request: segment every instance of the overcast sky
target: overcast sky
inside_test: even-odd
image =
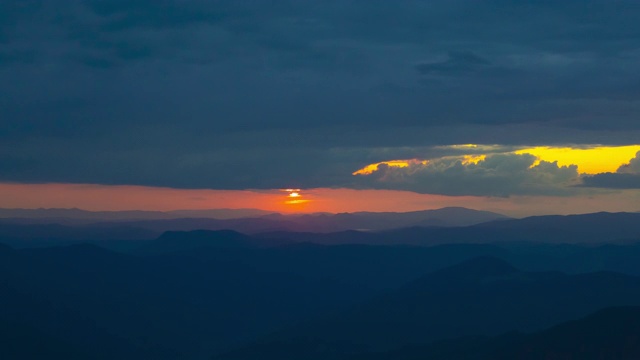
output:
[[[489,1],[461,0],[328,0],[254,1],[176,0],[25,0],[0,2],[0,178],[1,182],[111,184],[216,189],[340,188],[376,188],[433,194],[507,197],[514,195],[568,196],[621,189],[640,189],[640,156],[618,170],[602,174],[581,175],[577,166],[537,161],[536,156],[511,152],[529,146],[631,145],[640,143],[640,7],[638,0]],[[463,164],[461,150],[448,144],[500,144],[480,163]],[[404,168],[381,166],[372,175],[351,175],[368,164],[396,159],[431,160]]]

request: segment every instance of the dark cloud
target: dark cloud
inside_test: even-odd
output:
[[[583,185],[587,187],[618,189],[640,189],[640,174],[636,173],[635,174],[625,173],[603,173],[590,176],[585,176],[583,179]]]
[[[95,0],[86,2],[88,8],[96,15],[102,17],[104,21],[100,24],[100,31],[121,31],[136,28],[148,28],[163,29],[189,26],[194,24],[215,22],[225,17],[224,5],[218,1],[214,1],[209,4],[203,1],[191,1],[163,0],[159,1],[149,0]]]
[[[0,165],[0,181],[55,181],[139,184],[188,187],[251,188],[279,187],[282,182],[295,182],[299,186],[349,186],[351,172],[369,163],[401,157],[438,156],[430,146],[458,143],[539,144],[594,143],[623,144],[640,138],[640,24],[640,7],[636,1],[578,0],[555,2],[412,0],[396,2],[363,0],[295,1],[118,0],[60,1],[28,0],[0,2]]]
[[[453,51],[448,54],[448,58],[442,61],[416,64],[416,68],[419,73],[425,75],[456,75],[462,73],[473,72],[489,66],[491,62],[469,51],[465,51],[459,52]]]

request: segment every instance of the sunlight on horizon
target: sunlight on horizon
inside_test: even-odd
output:
[[[293,205],[301,206],[311,201],[307,199],[300,199],[304,196],[301,193],[301,189],[293,189],[289,188],[291,189],[285,189],[281,190],[284,191],[288,193],[286,197],[288,199],[283,203],[289,206],[295,206]],[[304,210],[302,209],[297,209],[300,210]]]

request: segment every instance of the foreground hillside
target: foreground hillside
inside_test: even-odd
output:
[[[270,359],[340,359],[358,355],[381,356],[412,345],[426,346],[435,341],[465,337],[491,338],[510,331],[533,332],[612,306],[640,306],[640,244],[634,243],[639,229],[637,214],[612,214],[603,213],[568,217],[545,217],[497,221],[462,227],[417,227],[376,232],[354,230],[330,233],[273,232],[254,235],[227,230],[169,231],[157,236],[128,227],[7,224],[0,226],[0,242],[21,245],[19,249],[0,245],[0,331],[12,344],[1,349],[1,358],[130,359],[205,359],[215,355],[223,359]],[[127,238],[137,233],[149,238]],[[75,245],[46,247],[67,242]]]
[[[369,354],[353,357],[349,360],[420,360],[424,359],[437,360],[509,360],[513,359],[526,360],[559,360],[563,359],[588,360],[630,360],[640,358],[640,307],[616,307],[602,310],[581,319],[560,324],[543,331],[528,334],[512,333],[493,338],[481,337],[471,337],[437,342],[427,346],[407,348],[383,354]]]
[[[442,339],[476,335],[493,336],[510,331],[534,331],[586,315],[604,307],[626,305],[640,305],[640,278],[612,273],[594,273],[571,276],[556,272],[534,273],[520,271],[503,261],[495,258],[481,257],[427,275],[397,290],[332,315],[303,323],[291,329],[267,337],[247,347],[222,355],[219,359],[252,359],[261,353],[267,359],[330,359],[356,352],[385,350]],[[334,350],[327,353],[326,347]]]

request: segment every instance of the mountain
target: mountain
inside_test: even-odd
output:
[[[479,335],[494,336],[509,331],[536,331],[560,322],[579,318],[604,307],[626,305],[640,305],[640,278],[606,272],[572,275],[555,272],[524,272],[497,258],[481,257],[431,273],[398,290],[332,315],[305,322],[262,339],[246,347],[221,355],[217,359],[251,359],[257,353],[264,353],[263,359],[337,359],[338,349],[379,351],[414,344],[423,344],[442,339]],[[302,347],[300,343],[322,345]],[[335,351],[326,353],[328,347]]]
[[[216,209],[194,210],[154,211],[143,211],[139,210],[123,211],[90,211],[74,208],[67,209],[59,208],[15,209],[0,208],[0,219],[22,219],[26,222],[27,219],[31,219],[34,223],[48,222],[52,221],[71,224],[84,224],[99,221],[120,221],[143,220],[156,220],[182,218],[204,218],[227,219],[250,217],[256,217],[270,214],[273,212],[255,209]]]
[[[5,359],[37,360],[50,358],[59,359],[80,360],[90,358],[89,353],[84,352],[76,347],[58,339],[53,336],[46,335],[26,325],[3,319],[0,318],[0,336],[3,340],[0,350],[0,358]]]
[[[95,266],[118,265],[118,263],[109,261],[103,250],[85,246],[69,249],[81,258],[64,256],[60,261],[50,262],[45,258],[2,246],[0,250],[0,333],[4,341],[0,349],[0,357],[8,359],[41,359],[45,358],[96,359],[136,359],[150,354],[160,359],[172,358],[163,355],[163,351],[152,349],[144,344],[135,344],[123,338],[119,332],[107,331],[94,321],[95,316],[86,316],[81,308],[94,308],[96,313],[109,311],[98,307],[95,302],[91,304],[83,303],[88,297],[81,295],[93,292],[97,285],[112,290],[108,285],[92,284],[93,280],[101,281],[99,275],[92,271]],[[65,267],[75,268],[78,274],[69,274]],[[76,264],[62,265],[65,260],[80,261]],[[122,296],[123,292],[111,296]],[[93,266],[84,266],[87,262]]]
[[[301,242],[309,242],[323,244],[355,244],[389,245],[398,244],[428,246],[440,244],[463,243],[521,243],[594,244],[633,242],[640,241],[640,213],[595,213],[582,215],[532,217],[521,219],[506,219],[482,223],[470,226],[452,227],[411,227],[372,232],[361,232],[347,231],[324,233],[300,232],[269,232],[257,235],[263,238],[278,238]]]
[[[156,254],[163,253],[181,252],[208,248],[217,249],[237,249],[260,248],[285,245],[292,243],[284,240],[270,239],[266,240],[258,239],[230,230],[209,231],[207,230],[195,230],[193,231],[172,231],[166,232],[156,239],[152,241],[147,241],[139,250],[140,253],[152,253]]]
[[[107,354],[101,358],[202,359],[252,342],[259,353],[282,350],[289,355],[297,347],[302,355],[296,358],[314,359],[307,351],[311,348],[342,355],[361,353],[379,348],[387,349],[404,344],[402,337],[419,344],[448,333],[449,337],[484,333],[494,335],[516,323],[531,331],[559,321],[580,317],[597,306],[622,305],[619,295],[630,301],[635,298],[634,278],[610,273],[571,275],[522,271],[494,257],[516,260],[530,268],[554,269],[568,262],[570,267],[580,269],[621,266],[638,272],[640,248],[634,245],[610,245],[602,247],[543,245],[512,247],[481,244],[452,244],[427,247],[348,245],[327,246],[305,243],[292,243],[264,247],[259,238],[230,231],[212,232],[167,233],[156,240],[146,240],[138,250],[121,253],[86,244],[60,247],[16,250],[0,244],[0,332],[16,327],[12,342],[27,359],[23,344],[41,344],[41,350],[35,358],[56,357],[50,354],[62,353],[69,358],[97,358],[95,351]],[[428,316],[433,320],[434,330],[414,321]],[[386,334],[381,324],[389,325],[400,336]],[[422,336],[413,339],[405,333],[404,326]],[[1,353],[1,358],[21,358],[10,352]],[[498,324],[486,329],[478,324]],[[235,354],[241,358],[247,354],[238,350]],[[388,310],[399,315],[390,317]]]
[[[212,353],[280,327],[293,324],[307,317],[362,300],[374,294],[375,290],[339,279],[294,271],[285,265],[285,271],[261,268],[252,254],[264,250],[239,248],[195,248],[190,251],[140,256],[121,254],[90,245],[74,245],[64,247],[16,250],[0,245],[0,331],[8,331],[15,326],[19,331],[12,336],[16,344],[45,344],[48,354],[39,358],[56,358],[58,352],[77,358],[118,359],[202,359]],[[226,234],[230,238],[243,236],[239,234]],[[29,358],[9,355],[2,358]]]
[[[332,214],[294,214],[290,215],[270,214],[257,210],[185,210],[166,212],[129,211],[125,212],[89,212],[77,209],[37,209],[33,210],[13,209],[0,209],[0,217],[4,223],[26,225],[53,224],[90,226],[104,229],[124,226],[152,231],[158,234],[167,231],[213,230],[233,230],[249,234],[279,231],[312,232],[333,232],[357,229],[361,230],[372,231],[415,226],[465,226],[489,221],[509,219],[503,215],[482,211],[460,208],[442,208],[444,209],[399,213],[379,213],[367,212]]]
[[[427,227],[433,226],[446,227],[467,226],[491,221],[509,219],[503,215],[491,212],[475,210],[459,207],[448,207],[439,209],[398,213],[394,212],[362,212],[331,214],[316,214],[283,216],[277,214],[264,216],[268,219],[284,219],[304,227],[304,231],[313,232],[332,232],[350,230],[356,230],[375,231],[416,226]]]
[[[295,233],[311,231],[327,232],[344,231],[348,229],[383,229],[414,225],[429,225],[452,226],[456,224],[466,224],[505,218],[501,215],[492,213],[461,208],[444,208],[444,209],[405,213],[375,213],[288,215],[273,214],[259,217],[218,219],[212,218],[173,218],[183,216],[211,216],[235,214],[239,216],[260,213],[260,211],[240,210],[184,210],[169,212],[151,212],[139,211],[117,212],[92,212],[76,209],[0,209],[0,242],[17,247],[29,247],[63,245],[81,242],[96,242],[110,240],[144,240],[153,239],[168,231],[219,230],[232,230],[248,234],[268,233],[260,238],[286,239],[290,242],[308,242],[310,239],[300,238]],[[135,248],[135,246],[121,242],[115,247],[124,249]],[[364,239],[355,243],[376,243],[368,240],[370,235],[363,235]],[[284,237],[277,236],[282,232],[295,232]],[[354,240],[358,234],[349,232],[348,236]],[[12,218],[2,218],[9,215],[24,217]]]
[[[381,354],[369,354],[353,357],[349,360],[393,360],[397,359],[412,360],[428,359],[433,360],[506,360],[517,359],[526,360],[549,359],[602,360],[628,360],[640,358],[640,307],[615,307],[601,310],[584,318],[556,325],[546,330],[529,334],[513,333],[503,335],[495,338],[477,337],[448,340],[424,346],[412,347]]]
[[[148,230],[130,226],[126,224],[121,224],[111,227],[87,226],[68,226],[56,224],[36,224],[24,225],[7,222],[3,220],[0,223],[0,243],[9,244],[13,246],[20,247],[56,245],[69,243],[102,241],[111,240],[143,240],[156,238],[158,233]]]
[[[175,218],[211,218],[225,220],[225,219],[248,218],[254,218],[268,215],[274,212],[263,210],[246,208],[248,209],[216,209],[194,210],[177,210],[167,211],[166,213]]]
[[[502,237],[514,240],[532,240],[554,242],[603,242],[607,240],[631,240],[635,241],[640,239],[640,213],[621,212],[617,213],[601,212],[597,213],[560,216],[556,215],[528,217],[521,219],[513,219],[497,222],[474,225],[473,230],[490,229],[501,232]]]
[[[264,232],[297,230],[301,230],[305,227],[290,222],[285,218],[281,220],[274,220],[260,217],[258,218],[218,219],[200,218],[182,218],[162,220],[139,220],[123,222],[110,222],[96,223],[91,226],[98,227],[110,227],[126,225],[151,231],[160,234],[167,231],[180,231],[203,230],[217,231],[218,230],[231,230],[241,232],[247,234],[252,234]]]

